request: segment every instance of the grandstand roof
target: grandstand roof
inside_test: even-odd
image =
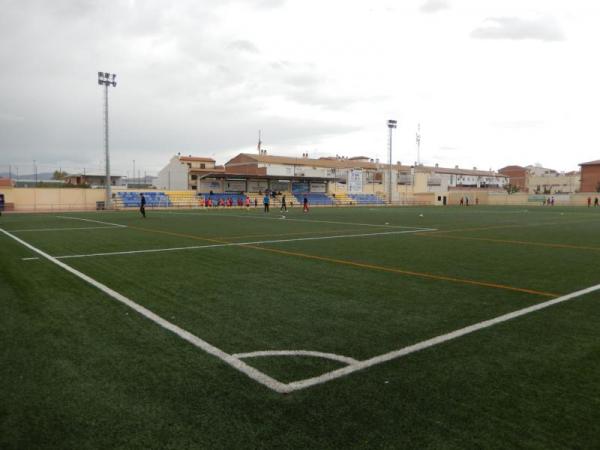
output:
[[[281,156],[266,155],[242,153],[227,162],[226,165],[241,164],[255,162],[271,164],[278,164],[297,165],[318,167],[347,169],[352,168],[372,169],[375,170],[383,165],[374,162],[360,161],[350,159],[300,158]],[[408,169],[408,167],[394,165],[396,166]]]
[[[581,166],[588,165],[600,165],[600,160],[594,160],[596,161],[591,161],[578,164]]]
[[[179,156],[179,160],[182,161],[188,161],[193,162],[191,161],[208,162],[215,162],[215,160],[211,158],[205,157],[197,157],[193,156],[189,155],[191,156]]]
[[[450,174],[463,175],[486,176],[506,176],[494,171],[488,171],[473,169],[449,168],[438,167],[424,166],[419,166],[419,168],[425,169],[432,172]]]

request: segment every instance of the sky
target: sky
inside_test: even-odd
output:
[[[600,138],[595,122],[600,101],[600,65],[598,58],[600,3],[589,0],[219,0],[138,1],[0,0],[0,173],[10,166],[29,173],[35,159],[38,169],[101,172],[104,162],[103,121],[103,88],[97,84],[97,71],[116,73],[117,86],[109,90],[111,172],[129,176],[135,159],[137,171],[155,174],[176,153],[213,157],[219,165],[241,152],[256,152],[259,128],[262,132],[262,144],[269,154],[292,156],[366,156],[388,161],[388,118],[399,122],[393,133],[393,160],[412,165],[417,160],[416,131],[421,126],[421,163],[495,170],[509,164],[537,164],[564,171],[577,169],[580,162],[600,159]]]

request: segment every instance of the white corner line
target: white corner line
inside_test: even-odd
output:
[[[388,353],[382,354],[312,378],[292,382],[287,384],[290,392],[306,388],[327,382],[376,365],[408,355],[481,330],[514,319],[582,296],[596,291],[600,290],[600,284],[593,286],[544,302],[465,327]]]
[[[243,353],[239,353],[231,355],[240,359],[261,357],[284,356],[305,356],[322,358],[341,362],[349,365],[359,363],[359,361],[353,358],[332,353],[306,350],[274,350],[272,351],[258,351]]]
[[[0,227],[0,232],[11,238],[43,257],[103,292],[118,301],[124,304],[135,311],[163,328],[168,330],[209,354],[218,358],[230,366],[241,372],[250,378],[276,392],[281,393],[285,393],[289,392],[288,387],[284,384],[248,365],[239,359],[227,353],[161,317],[149,310],[94,279],[60,261],[3,229]]]
[[[88,254],[79,254],[56,256],[53,258],[60,259],[70,259],[91,257],[125,255],[154,253],[217,248],[255,245],[266,244],[272,244],[292,242],[337,239],[360,237],[367,237],[391,235],[417,233],[431,231],[437,231],[434,229],[418,229],[414,230],[387,231],[383,232],[342,235],[322,236],[271,240],[212,244],[193,246],[148,249],[125,251],[92,253]],[[30,260],[34,258],[22,258],[22,260]]]
[[[110,225],[116,227],[123,228],[127,228],[127,226],[122,224],[113,223],[101,221],[90,219],[76,217],[66,216],[54,216],[57,218],[75,220],[102,224],[106,225]]]

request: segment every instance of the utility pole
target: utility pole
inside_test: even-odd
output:
[[[116,87],[116,74],[105,73],[103,72],[98,72],[98,84],[104,87],[104,132],[105,154],[105,169],[106,181],[105,208],[110,210],[112,197],[111,192],[110,158],[109,157],[109,118],[108,95],[108,87],[111,86]]]
[[[420,122],[418,125],[416,137],[417,149],[417,165],[420,165],[420,145],[421,141],[420,126]]]
[[[258,142],[257,147],[258,153],[260,156],[261,152],[261,143],[262,145],[261,136],[261,130],[259,130],[258,133]]]
[[[392,175],[392,133],[393,129],[397,128],[397,120],[388,120],[387,124],[389,131],[389,158],[388,163],[389,161],[388,174],[388,202],[391,206],[392,202],[392,194],[393,190]]]

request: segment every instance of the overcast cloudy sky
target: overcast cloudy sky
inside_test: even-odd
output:
[[[103,162],[102,91],[97,84],[97,71],[116,72],[118,86],[110,91],[111,123],[111,155],[115,172],[127,174],[135,158],[138,169],[157,172],[175,152],[213,157],[221,164],[240,151],[256,152],[257,130],[262,128],[264,148],[277,155],[365,155],[386,160],[387,118],[399,120],[394,139],[394,160],[412,164],[416,159],[415,131],[421,122],[423,163],[496,169],[509,164],[540,164],[561,170],[574,170],[580,162],[600,158],[600,139],[596,124],[600,102],[600,66],[598,62],[600,3],[590,0],[215,0],[141,1],[0,0],[0,172],[9,164],[20,166],[23,174],[34,158],[41,166],[99,170]]]

